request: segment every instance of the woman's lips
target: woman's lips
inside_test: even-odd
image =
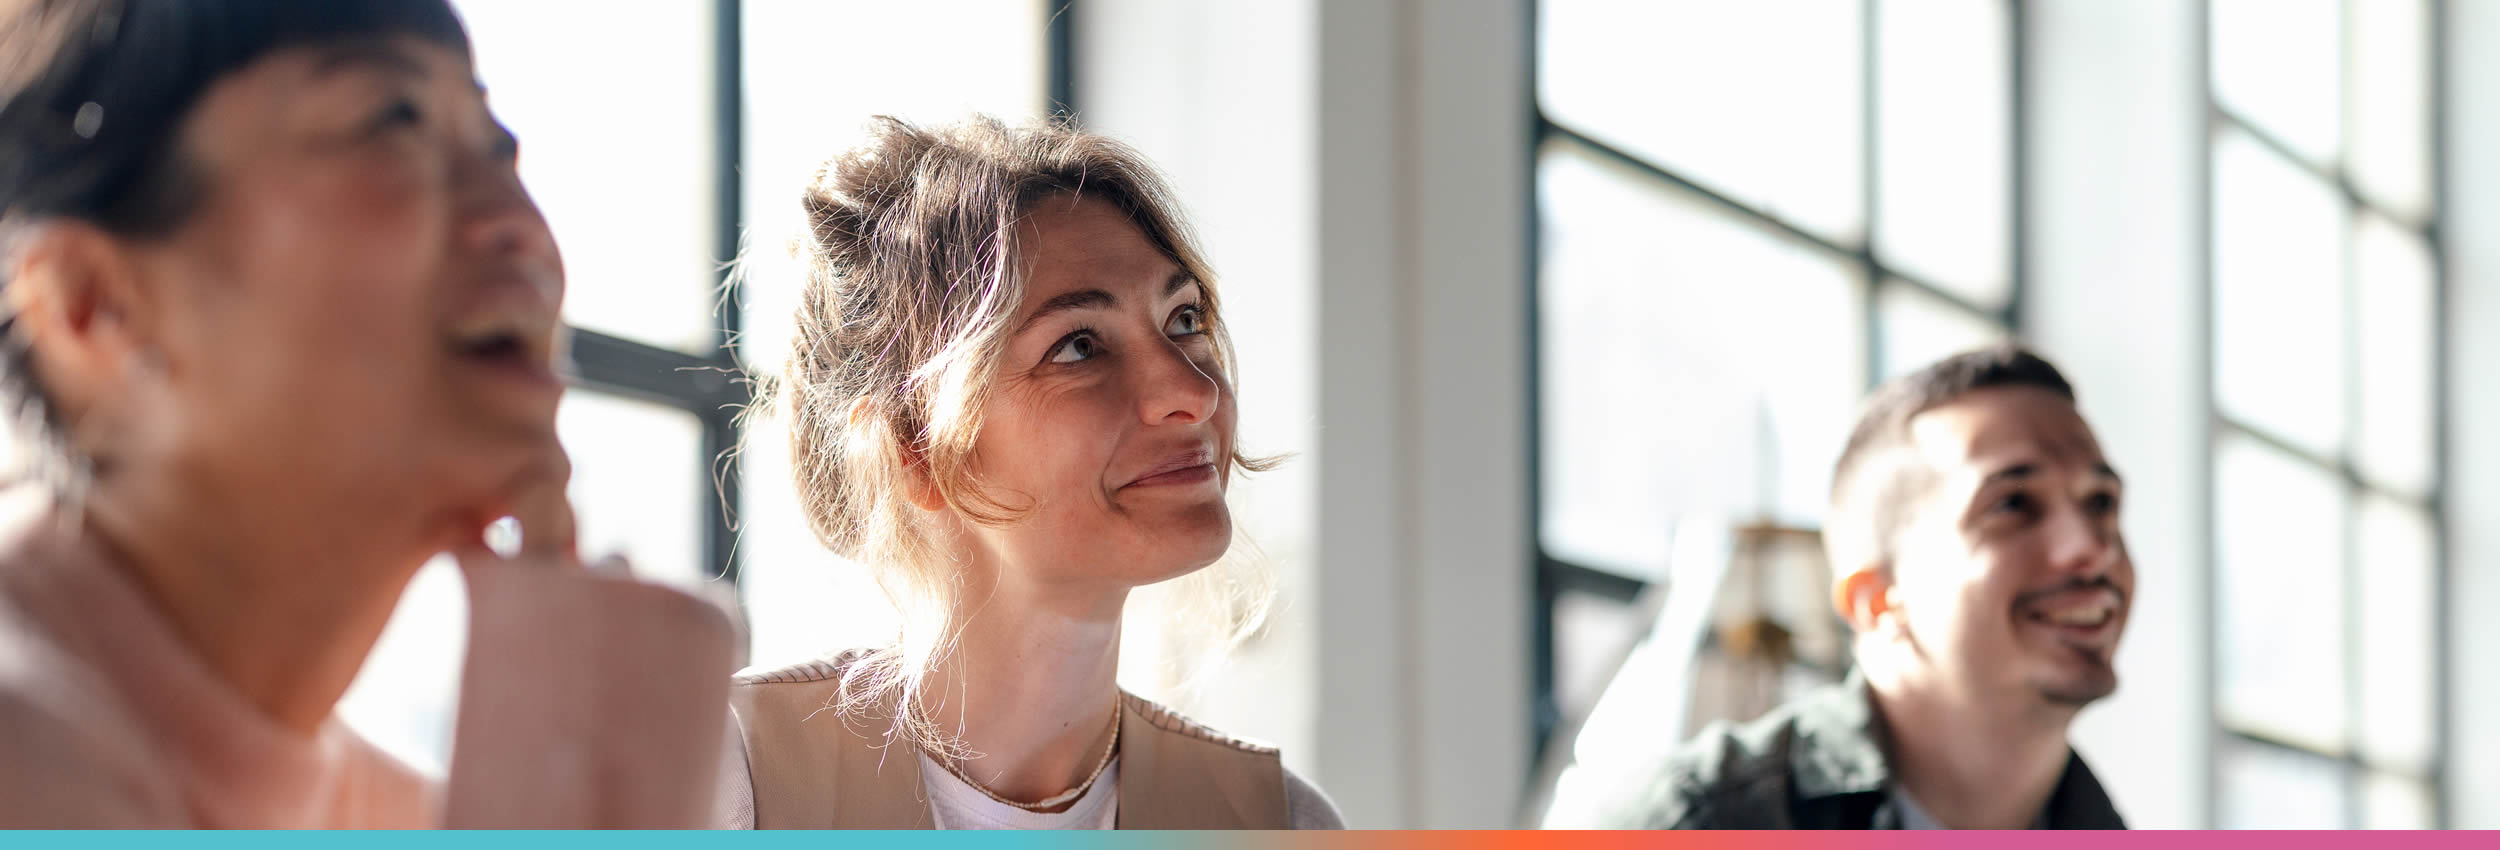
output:
[[[1154,474],[1139,479],[1128,484],[1124,489],[1197,484],[1212,480],[1216,474],[1212,464],[1202,464]]]
[[[560,390],[563,383],[546,345],[523,335],[509,335],[455,343],[450,352],[454,361],[503,382],[511,382],[539,390]]]
[[[1197,484],[1210,480],[1215,476],[1212,451],[1202,447],[1171,455],[1126,484],[1121,489]]]

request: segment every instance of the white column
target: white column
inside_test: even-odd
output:
[[[1366,827],[1418,827],[1415,722],[1412,547],[1407,535],[1414,509],[1403,436],[1412,430],[1404,397],[1410,317],[1403,312],[1397,98],[1402,95],[1397,4],[1380,0],[1339,0],[1321,4],[1318,29],[1317,164],[1318,202],[1311,214],[1318,228],[1319,438],[1315,454],[1321,506],[1318,523],[1320,646],[1320,740],[1323,766],[1353,824]]]
[[[1417,825],[1434,828],[1511,826],[1529,765],[1529,609],[1532,593],[1527,463],[1527,257],[1529,135],[1526,82],[1528,5],[1524,0],[1409,0],[1401,5],[1410,41],[1399,158],[1403,166],[1402,305],[1410,330],[1401,385],[1410,426],[1403,434],[1411,510],[1407,597],[1417,605],[1410,619],[1416,707]]]
[[[2500,741],[2500,643],[2500,531],[2500,375],[2500,257],[2500,52],[2500,3],[2450,0],[2447,32],[2449,69],[2447,218],[2450,464],[2447,468],[2450,578],[2448,650],[2452,739],[2445,755],[2451,771],[2447,798],[2454,828],[2500,829]]]
[[[2119,661],[2118,695],[2085,712],[2073,738],[2132,826],[2194,829],[2208,821],[2212,714],[2208,699],[2211,605],[2206,594],[2210,548],[2202,494],[2210,474],[2202,248],[2206,224],[2200,202],[2205,136],[2200,4],[2155,0],[2039,0],[2027,4],[2030,181],[2029,288],[2023,319],[2030,340],[2075,382],[2084,412],[2128,483],[2124,526],[2140,579]]]

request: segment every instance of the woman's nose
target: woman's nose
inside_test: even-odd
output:
[[[1146,374],[1142,377],[1141,414],[1146,424],[1192,424],[1206,421],[1215,415],[1222,401],[1222,385],[1213,375],[1214,367],[1192,359],[1182,346],[1167,343],[1156,346],[1153,356],[1144,358]]]

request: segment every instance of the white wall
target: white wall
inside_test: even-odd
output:
[[[1401,372],[1398,263],[1394,247],[1399,237],[1398,159],[1389,142],[1397,128],[1398,54],[1390,35],[1396,23],[1394,3],[1370,1],[1323,3],[1314,35],[1320,53],[1314,112],[1325,125],[1317,136],[1319,197],[1314,217],[1321,234],[1316,270],[1328,283],[1319,300],[1321,375],[1316,386],[1323,422],[1317,460],[1325,508],[1317,531],[1323,567],[1321,683],[1326,721],[1319,731],[1323,771],[1356,826],[1418,826],[1414,747],[1403,718],[1413,710],[1409,674],[1413,610],[1405,593],[1410,552],[1403,538],[1411,489],[1402,485],[1400,393],[1395,390]]]
[[[1529,583],[1524,437],[1526,144],[1524,0],[1361,0],[1171,3],[1148,0],[1090,0],[1078,7],[1078,110],[1088,126],[1131,140],[1172,174],[1211,246],[1243,353],[1244,442],[1254,450],[1298,452],[1288,469],[1246,484],[1236,511],[1277,563],[1288,607],[1270,633],[1191,706],[1213,724],[1281,742],[1289,764],[1327,788],[1357,827],[1497,827],[1511,824],[1526,771]]]
[[[2208,476],[2204,287],[2200,258],[2205,227],[2198,189],[2205,183],[2200,4],[2158,0],[2037,0],[2028,4],[2031,204],[2028,300],[2023,318],[2028,337],[2075,382],[2082,407],[2129,486],[2124,523],[2140,582],[2119,659],[2120,693],[2084,714],[2073,737],[2132,826],[2175,828],[2204,827],[2209,816],[2212,715],[2204,684],[2209,675],[2208,542],[2202,493]]]
[[[1416,823],[1430,828],[1511,826],[1529,765],[1529,622],[1531,591],[1526,422],[1528,209],[1527,12],[1525,0],[1410,0],[1399,5],[1412,39],[1402,72],[1403,95],[1390,105],[1408,116],[1393,147],[1402,165],[1401,311],[1409,318],[1402,359],[1408,496],[1406,597],[1415,606],[1410,625],[1415,756]]]
[[[2453,739],[2445,756],[2452,772],[2448,798],[2453,827],[2500,830],[2500,727],[2500,619],[2491,615],[2500,608],[2500,512],[2500,374],[2491,369],[2500,362],[2500,56],[2488,47],[2500,44],[2500,3],[2457,0],[2449,3],[2448,231],[2450,407],[2449,528],[2449,671],[2453,688],[2449,706]]]

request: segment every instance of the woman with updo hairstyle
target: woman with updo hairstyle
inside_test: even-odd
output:
[[[551,234],[516,174],[516,143],[487,109],[461,23],[444,0],[0,0],[0,396],[10,468],[0,492],[0,827],[171,827],[690,826],[712,817],[734,629],[708,602],[583,566],[574,555],[565,455],[556,439],[563,276]],[[446,551],[458,554],[470,594],[468,652],[449,778],[420,776],[343,726],[333,714],[419,565]],[[485,530],[507,515],[519,521],[518,547],[487,548]]]
[[[1214,566],[1234,544],[1225,492],[1234,473],[1264,467],[1236,446],[1231,344],[1209,269],[1163,179],[1131,148],[1057,123],[1010,127],[986,117],[938,128],[879,118],[866,144],[829,161],[800,196],[810,231],[796,246],[807,267],[791,357],[775,396],[786,409],[801,505],[821,543],[870,570],[902,616],[894,642],[740,676],[731,696],[739,741],[725,771],[724,826],[774,828],[1340,828],[1342,820],[1324,794],[1283,768],[1277,750],[1224,735],[1119,688],[1116,677],[1125,605],[1133,590],[1166,581],[1193,581],[1216,604],[1198,609],[1233,633],[1255,621],[1261,583]]]

